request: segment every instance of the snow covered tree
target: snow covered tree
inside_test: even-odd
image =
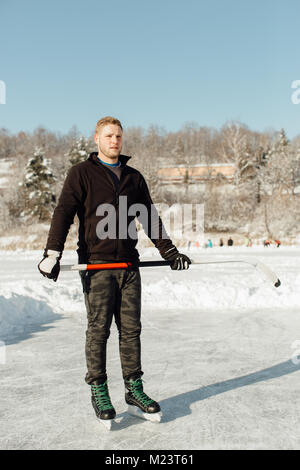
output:
[[[157,202],[159,195],[159,181],[157,177],[157,173],[159,166],[159,157],[161,153],[162,147],[162,137],[158,127],[154,126],[150,126],[143,140],[144,140],[142,148],[139,157],[135,162],[135,167],[140,171],[141,171],[145,178],[149,187],[150,192],[154,201]]]
[[[295,155],[293,169],[293,193],[295,194],[299,194],[300,192],[300,147],[296,150]]]
[[[181,135],[178,135],[176,139],[175,144],[172,150],[172,155],[174,156],[176,163],[182,164],[184,160],[185,155],[184,142]]]
[[[260,167],[258,174],[264,211],[264,217],[265,227],[269,237],[274,239],[274,221],[280,218],[283,228],[285,223],[287,215],[293,195],[295,184],[294,163],[295,159],[293,150],[286,136],[284,129],[281,129],[275,141],[266,154],[263,163]]]
[[[86,139],[82,136],[79,137],[79,138],[74,144],[66,155],[68,158],[71,165],[74,165],[83,161],[87,159],[91,151],[91,146],[88,140]]]
[[[270,196],[273,195],[282,195],[290,193],[293,183],[293,163],[292,150],[286,136],[284,129],[281,129],[279,133],[278,137],[266,156],[266,164],[263,169],[262,173],[263,184],[266,194]]]
[[[221,134],[221,146],[219,151],[222,161],[226,162],[235,163],[236,167],[240,166],[239,165],[239,161],[244,151],[247,138],[247,129],[244,125],[237,121],[238,122],[233,121],[228,123],[222,127],[220,134]]]
[[[23,193],[23,202],[25,207],[21,215],[26,217],[28,219],[36,219],[40,222],[47,221],[51,217],[55,204],[56,199],[53,188],[54,188],[55,178],[50,167],[50,161],[45,156],[44,151],[40,148],[36,147],[33,155],[29,160],[25,168],[23,181],[20,185]]]

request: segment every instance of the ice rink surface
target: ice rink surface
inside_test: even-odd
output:
[[[78,273],[61,273],[57,283],[43,278],[36,269],[42,253],[33,251],[1,252],[0,281],[0,383],[1,391],[0,414],[0,449],[145,449],[149,450],[210,449],[300,449],[300,443],[300,309],[300,249],[295,247],[265,248],[223,247],[190,252],[191,258],[200,259],[202,254],[217,259],[255,257],[274,270],[283,283],[277,290],[251,266],[236,264],[195,265],[185,272],[173,272],[167,267],[141,269],[143,283],[142,352],[145,392],[161,403],[163,418],[160,424],[145,422],[127,414],[119,359],[117,331],[113,324],[108,346],[108,373],[111,399],[117,411],[116,424],[110,432],[97,422],[90,401],[90,390],[83,380],[86,372],[84,355],[86,316]],[[62,262],[77,261],[73,253],[65,253]],[[159,257],[158,252],[149,250],[144,253],[144,258]]]

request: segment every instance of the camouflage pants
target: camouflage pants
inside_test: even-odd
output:
[[[81,277],[87,312],[86,353],[87,373],[85,379],[88,384],[98,379],[106,379],[106,351],[112,320],[114,315],[119,334],[119,347],[122,372],[124,379],[133,374],[143,374],[141,367],[141,347],[140,343],[141,325],[140,319],[141,313],[141,281],[139,268],[117,269],[81,272]],[[100,260],[92,261],[95,263],[103,262]]]

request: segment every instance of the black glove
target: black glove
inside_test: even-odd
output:
[[[175,247],[170,250],[164,254],[164,259],[171,262],[170,266],[172,270],[180,270],[187,269],[189,268],[189,264],[191,264],[191,260],[185,254],[179,253],[177,249]]]
[[[57,251],[51,250],[45,250],[43,260],[38,264],[38,268],[42,275],[56,282],[60,271],[60,261],[62,254],[62,253]]]

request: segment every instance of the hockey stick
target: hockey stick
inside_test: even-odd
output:
[[[210,259],[204,257],[199,261],[193,261],[192,259],[192,264],[209,264],[232,263],[244,263],[252,265],[256,269],[262,273],[272,282],[275,287],[278,287],[282,284],[276,274],[272,271],[265,265],[256,259],[252,260],[246,259],[215,260],[213,261]],[[88,271],[108,269],[119,269],[131,267],[133,263],[127,262],[112,262],[114,263],[87,264],[61,265],[61,271]],[[137,264],[138,267],[149,267],[164,266],[168,266],[172,263],[170,261],[160,260],[156,260],[152,261],[139,261]]]

